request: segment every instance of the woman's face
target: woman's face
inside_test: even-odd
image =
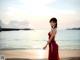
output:
[[[56,24],[55,22],[50,22],[51,27],[54,28]]]

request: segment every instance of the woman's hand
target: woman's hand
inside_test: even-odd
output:
[[[46,49],[47,45],[42,48],[45,49]]]

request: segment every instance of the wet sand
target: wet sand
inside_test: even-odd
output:
[[[48,60],[46,59],[30,59],[18,58],[10,58],[5,60]],[[69,57],[67,58],[61,58],[61,60],[80,60],[80,57]]]
[[[47,60],[48,54],[48,49],[45,50],[41,49],[31,49],[33,50],[27,49],[29,50],[0,50],[0,55],[4,55],[6,59],[7,60]],[[80,50],[78,48],[77,50],[73,49],[72,50],[66,49],[61,49],[63,50],[59,50],[59,55],[61,60],[80,60]]]

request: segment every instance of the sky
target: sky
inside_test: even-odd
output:
[[[80,0],[0,0],[0,20],[1,20],[6,24],[8,24],[12,21],[28,21],[30,25],[30,27],[41,29],[49,29],[50,27],[49,21],[52,17],[56,17],[58,21],[58,28],[61,29],[69,28],[74,27],[80,27],[80,23],[79,25],[80,21]]]

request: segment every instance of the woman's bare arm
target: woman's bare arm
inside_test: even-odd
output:
[[[51,41],[56,34],[57,31],[55,30],[57,29],[53,30],[50,38],[47,43],[43,49],[45,49],[47,46]]]
[[[50,39],[48,41],[47,45],[48,45],[56,34],[56,31],[52,31]]]

